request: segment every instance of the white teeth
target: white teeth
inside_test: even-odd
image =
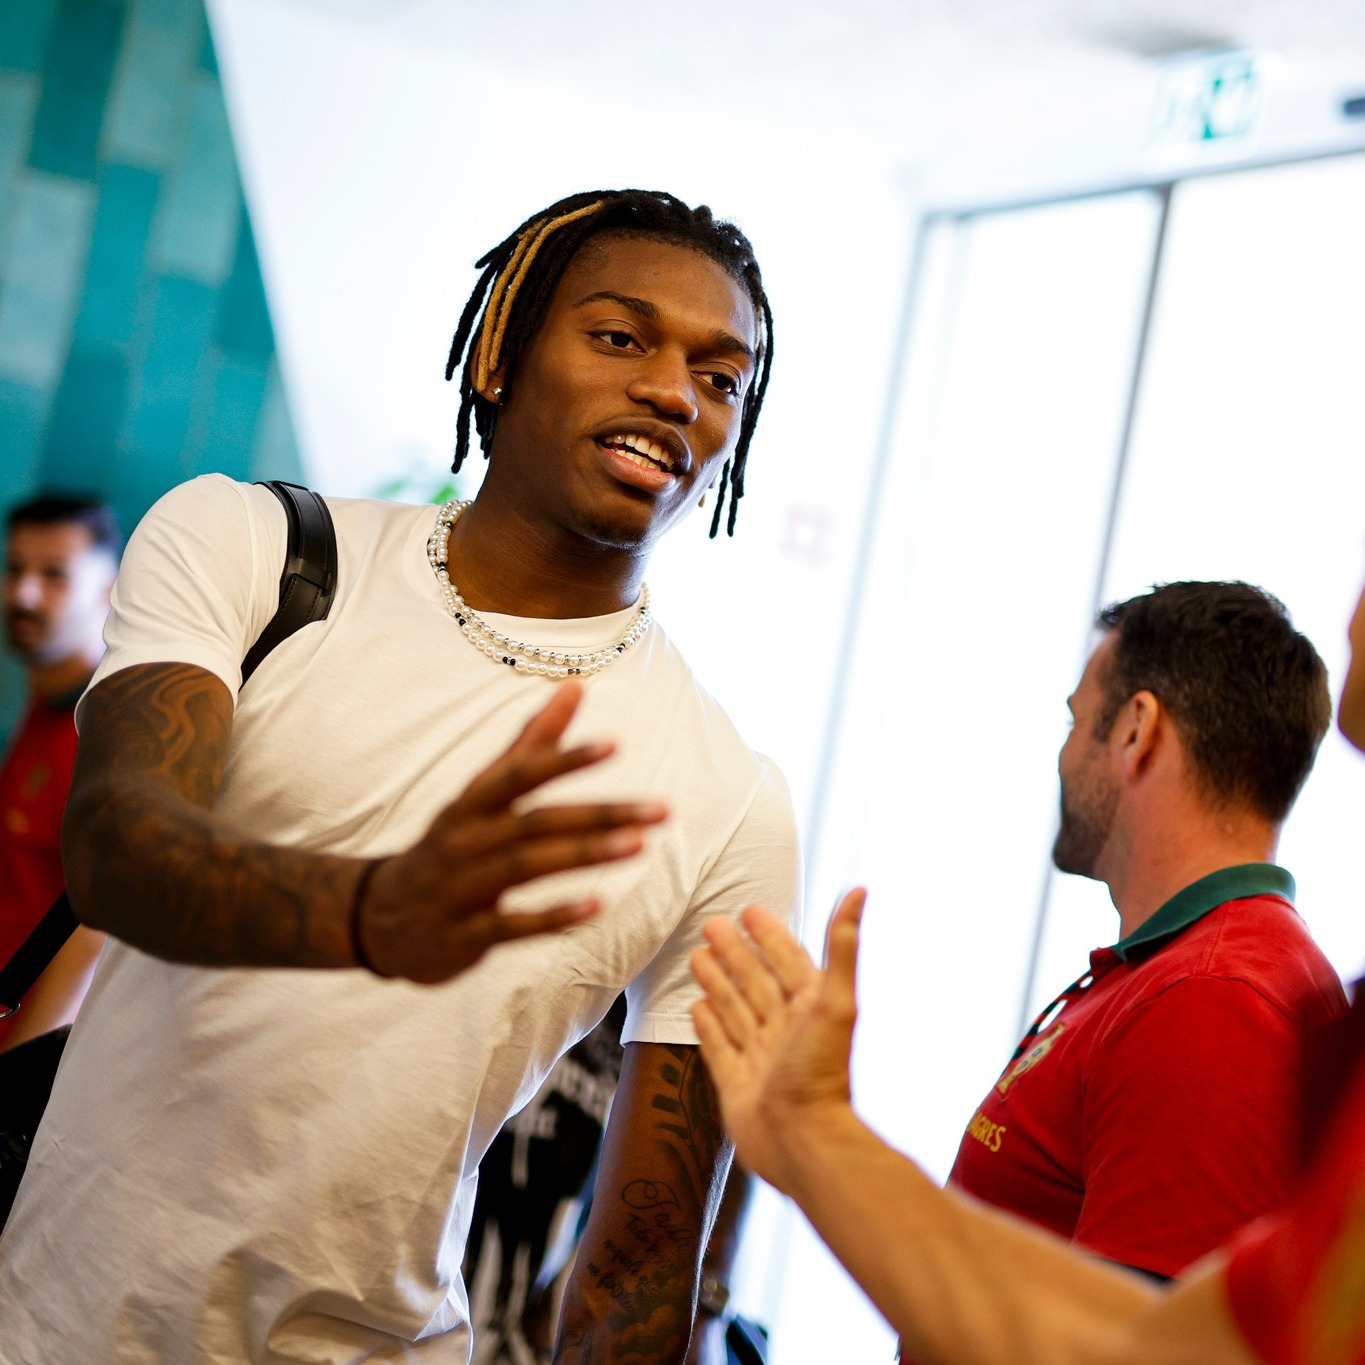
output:
[[[634,433],[610,439],[607,443],[618,449],[635,463],[651,467],[661,467],[666,470],[671,470],[671,461],[669,455],[660,445],[645,437]],[[635,457],[642,456],[643,460]]]

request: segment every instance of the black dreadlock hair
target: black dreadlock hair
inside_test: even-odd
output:
[[[457,325],[445,372],[448,381],[462,362],[461,397],[452,472],[459,471],[469,451],[471,414],[486,458],[491,448],[498,407],[481,393],[492,373],[500,372],[504,388],[511,388],[522,349],[540,327],[552,295],[570,261],[589,240],[606,233],[634,234],[695,250],[725,269],[748,293],[760,322],[759,373],[744,399],[739,436],[733,456],[724,462],[709,536],[717,535],[728,486],[730,507],[726,533],[733,536],[739,498],[743,496],[747,453],[769,380],[772,358],[772,315],[751,244],[734,224],[717,220],[707,206],[692,208],[669,193],[633,190],[586,192],[567,197],[534,215],[474,264],[482,272]]]

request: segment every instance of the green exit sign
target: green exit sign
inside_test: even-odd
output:
[[[1253,130],[1260,112],[1262,82],[1255,55],[1244,51],[1222,51],[1188,55],[1169,60],[1160,80],[1152,140],[1165,143],[1201,143],[1244,137]]]

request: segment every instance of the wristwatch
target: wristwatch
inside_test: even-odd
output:
[[[730,1287],[717,1277],[710,1274],[704,1274],[701,1280],[698,1299],[698,1312],[722,1319],[727,1316],[730,1298]]]

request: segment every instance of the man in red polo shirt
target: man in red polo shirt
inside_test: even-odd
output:
[[[1331,715],[1325,668],[1309,641],[1294,630],[1278,600],[1243,583],[1176,583],[1104,609],[1097,623],[1104,634],[1069,702],[1074,724],[1059,757],[1062,811],[1053,856],[1059,870],[1105,881],[1120,917],[1118,942],[1091,953],[1088,970],[1042,1013],[967,1126],[950,1183],[1078,1243],[1101,1256],[1160,1276],[1171,1277],[1287,1196],[1300,1158],[1298,1093],[1302,1027],[1334,1018],[1346,1005],[1338,978],[1293,909],[1294,879],[1273,862],[1279,829],[1309,771]]]
[[[856,1016],[856,968],[863,891],[847,895],[829,924],[825,971],[818,970],[775,916],[758,906],[745,911],[742,931],[718,920],[707,926],[708,949],[693,956],[693,968],[708,997],[693,1008],[705,1059],[718,1086],[725,1124],[744,1163],[790,1196],[903,1338],[919,1365],[971,1360],[983,1365],[1034,1365],[1039,1361],[1113,1365],[1365,1365],[1365,993],[1358,982],[1352,1009],[1328,1032],[1326,1082],[1313,1107],[1327,1115],[1308,1154],[1307,1171],[1286,1206],[1247,1228],[1168,1287],[1159,1287],[951,1189],[941,1190],[908,1158],[890,1148],[859,1119],[850,1104],[849,1059]],[[1339,727],[1350,742],[1365,753],[1365,596],[1363,592],[1351,626],[1352,659],[1339,705]]]
[[[26,667],[29,702],[0,767],[0,964],[7,963],[65,886],[58,835],[77,750],[74,709],[103,652],[102,632],[122,542],[113,509],[93,498],[44,494],[12,509],[7,518],[3,603],[6,637]],[[103,936],[81,927],[26,996],[19,1014],[0,1022],[0,1051],[41,1033],[71,1022],[84,994]]]

